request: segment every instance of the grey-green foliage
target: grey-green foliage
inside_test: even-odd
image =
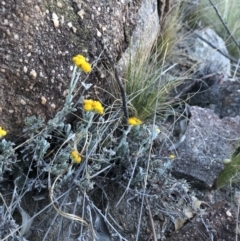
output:
[[[23,132],[28,132],[31,137],[35,134],[38,134],[40,130],[44,125],[44,123],[43,119],[40,118],[35,116],[30,116],[32,117],[26,117],[25,120],[25,129],[24,127]]]
[[[65,148],[63,148],[59,153],[57,156],[56,161],[55,161],[51,170],[51,173],[55,174],[53,175],[58,175],[64,170],[67,168],[69,164],[68,165],[69,155],[69,151]]]
[[[220,188],[229,184],[235,183],[239,183],[240,181],[240,154],[239,152],[240,148],[238,147],[233,154],[230,162],[226,164],[225,164],[224,168],[219,174],[215,181],[214,186],[216,188]]]
[[[17,155],[13,147],[15,145],[13,142],[7,141],[4,138],[0,143],[0,182],[3,181],[3,176],[4,172],[9,171],[11,172],[12,171],[12,167],[17,161]]]
[[[12,240],[26,241],[28,240],[23,237],[18,236],[17,233],[12,233],[12,231],[12,230],[16,230],[19,226],[12,217],[11,213],[10,213],[7,211],[6,211],[4,206],[0,206],[0,239],[3,240],[11,231],[12,235],[11,234],[11,239],[10,238],[6,240]]]

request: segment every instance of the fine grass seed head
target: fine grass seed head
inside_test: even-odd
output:
[[[181,40],[179,37],[179,32],[182,26],[182,17],[181,12],[182,8],[180,3],[176,3],[170,10],[162,21],[162,29],[160,30],[159,37],[154,45],[152,49],[146,49],[140,45],[133,59],[132,60],[130,55],[130,61],[128,61],[128,66],[124,74],[126,91],[128,98],[128,107],[130,116],[137,116],[142,120],[152,117],[155,109],[156,100],[158,100],[158,104],[157,111],[158,115],[162,115],[169,106],[167,105],[169,94],[175,87],[179,85],[177,78],[167,76],[167,71],[173,67],[166,63],[169,58],[173,59],[176,53],[172,51],[175,44]]]
[[[167,103],[170,91],[174,89],[179,83],[178,81],[171,80],[167,78],[165,74],[164,59],[161,59],[161,53],[157,47],[155,47],[152,52],[146,53],[140,47],[134,59],[130,61],[127,69],[124,75],[126,89],[126,93],[128,97],[129,116],[136,116],[143,120],[147,119],[153,116],[156,100],[158,100],[158,106],[157,110],[158,114],[161,114],[168,108]]]

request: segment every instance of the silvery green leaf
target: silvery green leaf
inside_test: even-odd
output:
[[[22,226],[20,230],[20,233],[22,236],[28,232],[31,227],[33,220],[25,210],[21,208],[20,203],[18,206],[18,209],[21,215],[22,219],[22,223],[21,227]]]
[[[105,119],[101,116],[99,119],[100,124],[101,123],[104,123],[105,121]]]
[[[66,124],[64,127],[64,132],[65,130],[66,135],[69,135],[71,130],[71,125],[70,124]]]
[[[157,127],[159,126],[154,125],[152,129],[152,141],[155,140],[158,135],[160,131],[161,130]]]
[[[23,129],[23,133],[24,132],[28,131],[32,133],[29,134],[32,135],[34,133],[40,132],[38,131],[43,127],[44,123],[43,119],[39,118],[41,117],[32,116],[31,117],[27,117],[25,118],[25,122],[26,128]]]
[[[104,152],[110,155],[111,156],[117,155],[116,154],[116,152],[111,149],[109,151],[108,149],[104,147],[103,149],[103,153]]]
[[[82,84],[86,91],[87,90],[93,85],[91,84],[87,84],[83,82],[82,83]]]

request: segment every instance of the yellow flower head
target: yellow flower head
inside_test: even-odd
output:
[[[131,125],[136,126],[142,124],[142,121],[136,117],[130,117],[128,120],[128,124]]]
[[[91,99],[86,99],[86,101],[85,99],[83,103],[88,105],[92,105],[94,101]]]
[[[99,114],[103,114],[104,112],[104,108],[100,102],[99,101],[95,101],[90,99],[88,100],[84,100],[83,105],[84,110],[87,111],[94,111]]]
[[[82,63],[81,68],[85,73],[89,73],[91,71],[91,67],[90,63],[89,63],[85,61],[85,62]]]
[[[104,108],[100,102],[98,101],[93,101],[93,104],[92,104],[94,111],[100,114],[103,114],[104,112]]]
[[[93,109],[92,105],[88,104],[84,104],[83,107],[85,111],[93,111]]]
[[[6,129],[5,131],[0,125],[0,138],[4,137],[7,133]]]
[[[169,157],[170,159],[174,159],[175,157],[175,155],[174,154],[170,154]]]
[[[85,57],[81,55],[77,55],[73,57],[72,60],[75,64],[76,65],[78,65],[85,61],[86,61]]]
[[[83,105],[84,110],[87,111],[93,111],[93,105],[92,107],[93,102],[94,101],[90,99],[88,100],[84,100]]]
[[[75,163],[79,164],[81,161],[82,160],[80,155],[79,155],[78,151],[74,150],[73,150],[70,155],[70,156],[74,163]]]
[[[160,128],[156,128],[156,132],[159,133],[161,132]]]
[[[73,57],[72,60],[77,67],[81,69],[86,73],[89,73],[91,71],[91,67],[90,63],[87,62],[84,56],[80,55],[77,55]]]
[[[94,110],[96,110],[94,111],[101,115],[105,114],[104,113],[104,107],[100,106],[102,107],[99,106],[97,108],[96,106]]]

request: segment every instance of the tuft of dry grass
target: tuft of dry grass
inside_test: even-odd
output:
[[[179,85],[180,81],[176,78],[170,77],[167,73],[174,65],[170,66],[165,63],[169,58],[173,59],[176,53],[173,51],[174,45],[181,41],[179,38],[179,31],[181,30],[183,17],[182,16],[182,11],[181,0],[180,3],[175,4],[162,21],[162,27],[157,40],[152,49],[148,50],[140,46],[134,58],[129,61],[128,67],[124,74],[126,93],[128,97],[128,101],[129,113],[142,119],[143,120],[147,119],[153,116],[154,110],[154,104],[158,98],[158,104],[157,113],[161,115],[169,108],[168,99],[169,101],[169,93]]]

